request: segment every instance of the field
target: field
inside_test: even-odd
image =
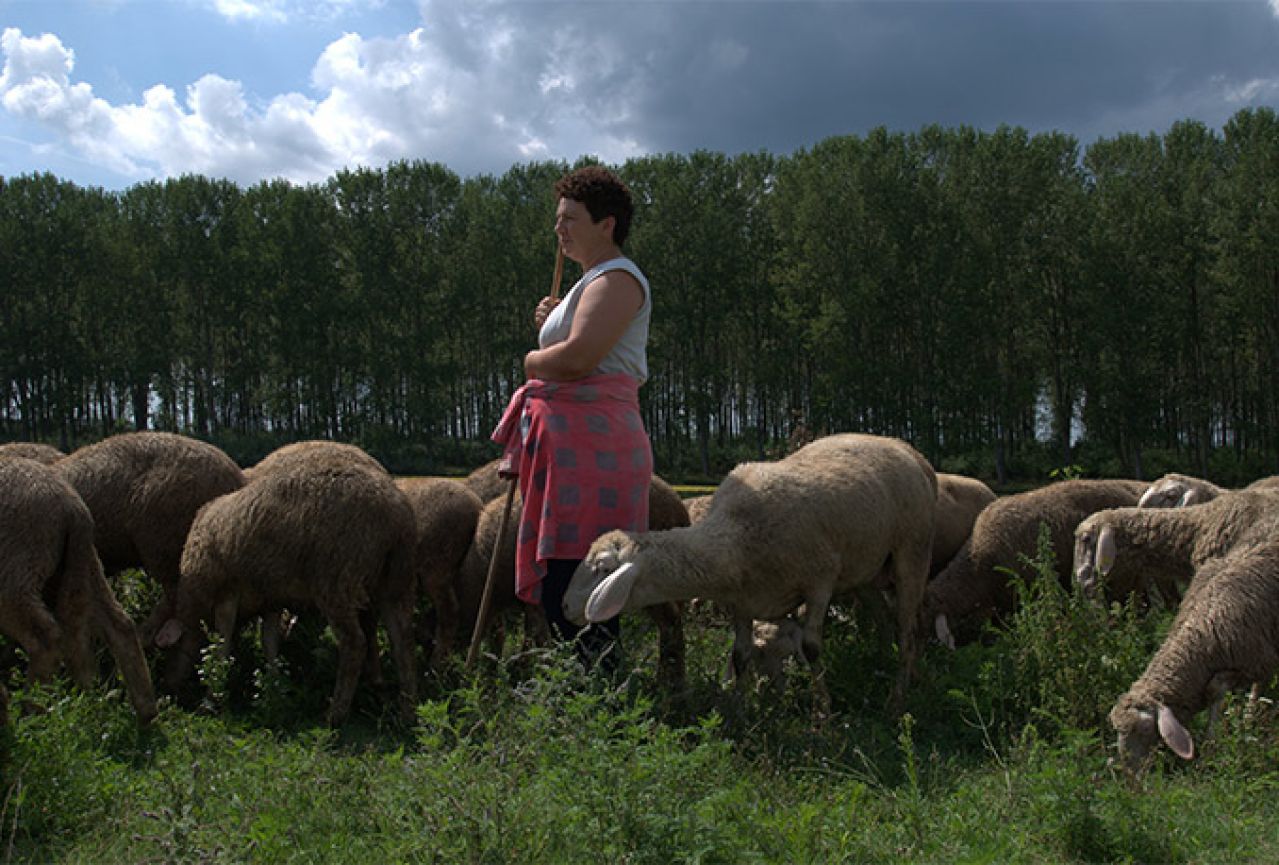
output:
[[[247,644],[234,667],[207,656],[201,670],[204,704],[187,710],[167,702],[152,729],[140,732],[117,690],[86,694],[64,687],[14,694],[14,721],[3,734],[0,845],[4,862],[826,862],[1279,862],[1279,812],[1272,805],[1279,774],[1279,740],[1272,703],[1232,699],[1212,736],[1193,726],[1201,754],[1188,764],[1163,751],[1143,777],[1130,779],[1107,762],[1114,750],[1104,713],[1142,668],[1169,615],[1096,608],[1044,577],[1049,553],[1043,551],[1017,617],[954,654],[931,643],[904,717],[893,718],[884,710],[894,662],[892,645],[864,615],[831,623],[825,657],[834,705],[831,717],[814,718],[806,671],[795,670],[781,698],[727,691],[719,681],[731,636],[713,611],[698,609],[689,621],[689,685],[685,694],[664,694],[653,681],[655,641],[644,616],[625,621],[628,662],[614,681],[583,674],[566,652],[508,653],[470,674],[460,668],[426,683],[415,726],[396,724],[389,692],[361,685],[352,722],[333,732],[319,723],[334,671],[331,639],[304,626],[290,638],[282,668],[262,668],[257,647]],[[33,715],[16,711],[23,698],[44,708]]]

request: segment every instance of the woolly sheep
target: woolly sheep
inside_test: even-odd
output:
[[[499,475],[498,470],[502,458],[496,458],[474,470],[462,480],[479,498],[482,502],[486,504],[504,495],[509,487],[509,481]]]
[[[375,458],[358,446],[329,440],[304,440],[279,447],[267,455],[249,470],[249,477],[260,477],[273,471],[308,459],[312,453],[319,452],[331,459],[342,459],[348,462],[383,474],[387,473],[383,465]]]
[[[459,635],[468,642],[472,635],[505,503],[505,494],[485,505],[476,530],[474,540],[464,559],[457,586],[460,615]],[[518,490],[515,495],[495,575],[494,591],[491,600],[490,637],[499,647],[504,637],[501,623],[502,613],[519,610],[524,616],[526,639],[532,643],[545,643],[549,636],[548,627],[539,607],[520,602],[514,591],[515,528],[520,516],[521,502]],[[659,646],[659,677],[665,687],[673,691],[683,689],[685,669],[685,650],[682,609],[677,603],[653,606],[646,611],[657,627]],[[649,532],[661,532],[690,525],[688,515],[676,491],[660,477],[654,476],[650,487],[649,506]]]
[[[225,636],[227,652],[238,620],[286,607],[292,611],[313,606],[325,617],[338,642],[338,670],[327,718],[338,725],[349,713],[362,662],[376,660],[375,624],[379,616],[387,631],[399,679],[401,715],[412,716],[417,689],[411,619],[416,596],[413,564],[417,535],[412,504],[386,473],[369,469],[340,450],[317,448],[267,472],[256,473],[253,481],[241,490],[210,502],[198,514],[182,557],[176,616],[165,623],[156,637],[157,644],[169,650],[166,682],[175,689],[188,679],[202,641],[202,622],[212,621],[215,630]]]
[[[932,624],[940,641],[953,648],[955,644],[954,628],[959,622],[974,626],[994,615],[1012,611],[1017,603],[1012,579],[1005,569],[1026,573],[1023,557],[1035,558],[1041,524],[1048,524],[1059,578],[1063,586],[1071,586],[1072,573],[1070,559],[1076,525],[1089,515],[1105,508],[1135,505],[1147,485],[1139,481],[1074,479],[1058,481],[1034,490],[1001,497],[982,510],[974,522],[971,535],[951,561],[928,586],[921,607],[921,622]]]
[[[708,512],[713,499],[713,493],[687,498],[684,502],[691,524],[699,522]]]
[[[14,442],[0,445],[0,458],[15,457],[30,459],[45,465],[51,465],[66,456],[63,452],[52,446],[44,444],[31,442]]]
[[[1073,566],[1075,581],[1089,594],[1095,593],[1104,580],[1104,596],[1109,600],[1121,600],[1134,592],[1147,596],[1153,587],[1165,601],[1175,601],[1201,565],[1236,548],[1269,538],[1279,529],[1279,493],[1272,489],[1230,491],[1195,507],[1159,508],[1125,507],[1103,510],[1081,521],[1075,531]]]
[[[214,498],[241,488],[246,481],[241,470],[224,452],[212,445],[192,438],[165,432],[136,432],[119,434],[79,449],[57,462],[53,468],[74,488],[91,511],[95,525],[95,545],[107,575],[139,566],[164,592],[161,600],[138,629],[144,646],[149,645],[158,625],[173,614],[174,594],[178,580],[181,555],[191,523],[200,507]]]
[[[95,632],[102,634],[120,669],[133,709],[144,724],[156,716],[156,702],[149,672],[135,628],[108,586],[93,544],[93,521],[88,509],[75,491],[48,466],[24,458],[0,459],[0,630],[23,647],[29,659],[29,678],[44,683],[52,677],[60,660],[65,660],[76,683],[88,689],[95,678],[90,636]]]
[[[932,548],[931,578],[944,568],[968,539],[978,514],[998,497],[988,485],[977,479],[951,473],[936,473],[938,485],[936,519]],[[780,687],[780,678],[785,661],[788,657],[800,655],[802,627],[795,619],[788,617],[782,620],[754,623],[750,656],[745,666],[753,669],[776,690]],[[728,678],[736,680],[738,671],[736,663],[729,661]]]
[[[1139,768],[1159,740],[1184,759],[1194,758],[1194,742],[1186,726],[1201,709],[1217,705],[1229,690],[1268,680],[1279,670],[1279,542],[1269,541],[1240,549],[1230,555],[1205,564],[1195,576],[1165,639],[1142,674],[1112,708],[1108,719],[1118,734],[1119,755],[1128,769]]]
[[[730,611],[735,629],[734,660],[741,669],[749,659],[754,620],[779,620],[804,604],[807,610],[802,639],[804,654],[813,669],[815,687],[824,691],[819,664],[823,621],[833,598],[889,578],[896,593],[899,663],[892,704],[900,708],[916,659],[916,611],[928,574],[935,517],[936,483],[934,470],[921,455],[902,440],[852,433],[820,438],[777,462],[743,463],[732,470],[715,492],[715,507],[696,525],[661,533],[642,534],[614,531],[599,538],[574,576],[563,602],[566,616],[577,622],[604,620],[620,612],[665,602],[698,598],[714,601]]]
[[[1206,480],[1183,474],[1169,473],[1154,482],[1139,501],[1138,506],[1159,508],[1182,507],[1205,503],[1231,491]],[[1261,478],[1244,487],[1245,491],[1279,487],[1279,476],[1271,476]]]
[[[431,666],[438,669],[455,646],[459,614],[456,584],[459,569],[472,542],[483,506],[479,498],[464,483],[450,479],[414,477],[396,479],[395,483],[407,497],[414,511],[417,531],[415,566],[419,593],[431,600],[434,626],[431,641]]]

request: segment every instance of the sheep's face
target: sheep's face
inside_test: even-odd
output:
[[[630,536],[620,530],[604,534],[593,543],[588,553],[576,570],[565,593],[562,610],[568,620],[580,625],[586,624],[588,620],[588,605],[596,589],[609,577],[634,558],[635,545]]]
[[[1162,740],[1175,753],[1184,759],[1191,759],[1194,754],[1193,740],[1171,709],[1161,704],[1150,701],[1140,701],[1126,693],[1113,707],[1109,716],[1110,723],[1118,734],[1118,748],[1120,760],[1128,771],[1138,771],[1144,767],[1156,745]]]
[[[1095,595],[1101,582],[1108,574],[1114,565],[1116,554],[1116,543],[1113,529],[1097,514],[1081,522],[1076,529],[1073,564],[1075,580],[1087,595]]]
[[[1184,496],[1190,492],[1183,482],[1174,479],[1166,478],[1152,484],[1140,498],[1137,506],[1144,508],[1174,508],[1180,505]]]

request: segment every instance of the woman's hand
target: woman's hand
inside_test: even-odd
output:
[[[550,313],[559,304],[560,299],[547,296],[541,299],[536,308],[534,316],[535,327],[540,330]]]

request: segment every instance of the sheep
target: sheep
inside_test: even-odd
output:
[[[1138,502],[1139,506],[1158,508],[1182,507],[1208,502],[1232,490],[1206,480],[1178,473],[1169,473],[1154,482]],[[1279,476],[1267,476],[1252,482],[1242,489],[1253,490],[1279,487]]]
[[[1108,717],[1118,736],[1118,750],[1123,763],[1130,771],[1141,767],[1159,739],[1177,755],[1188,760],[1194,757],[1194,740],[1185,726],[1204,707],[1216,708],[1229,690],[1268,680],[1279,670],[1279,542],[1268,540],[1206,563],[1194,577],[1163,642],[1132,687],[1116,701]]]
[[[998,497],[987,484],[977,479],[957,474],[938,472],[937,477],[938,492],[937,499],[937,512],[931,560],[930,578],[937,576],[961,548],[970,536],[978,515]]]
[[[935,577],[950,561],[967,540],[978,514],[998,496],[981,480],[960,475],[940,472],[936,474],[938,486],[930,578]],[[746,666],[755,668],[775,692],[780,686],[780,679],[785,660],[792,656],[800,656],[802,627],[795,619],[787,618],[780,620],[755,623]],[[737,681],[737,665],[730,660],[727,678]]]
[[[50,445],[31,442],[14,442],[0,445],[0,458],[15,457],[30,459],[45,465],[52,465],[65,456],[63,452]]]
[[[686,508],[691,523],[697,523],[707,514],[711,505],[713,498],[713,493],[692,497],[683,501]]]
[[[362,661],[370,661],[370,674],[376,674],[375,625],[379,615],[387,630],[399,680],[401,715],[409,719],[415,710],[416,682],[412,621],[415,598],[414,550],[418,539],[412,504],[385,472],[372,470],[340,449],[315,448],[267,472],[259,472],[245,488],[209,502],[196,516],[183,554],[175,615],[157,632],[156,643],[169,651],[165,681],[176,690],[189,677],[202,640],[202,623],[211,620],[215,630],[225,636],[227,652],[239,617],[245,618],[272,610],[313,606],[325,617],[338,643],[338,672],[327,715],[328,722],[337,726],[348,716]]]
[[[600,621],[627,610],[697,597],[715,602],[729,610],[735,627],[734,661],[740,669],[749,661],[754,619],[777,620],[806,605],[802,650],[814,672],[814,688],[825,697],[819,663],[824,619],[832,598],[889,580],[896,593],[899,667],[890,703],[900,709],[916,660],[916,613],[929,569],[937,492],[935,473],[926,460],[903,440],[849,432],[820,438],[778,461],[742,463],[732,470],[715,492],[715,505],[701,521],[687,528],[647,534],[613,531],[597,539],[574,575],[564,599],[564,613],[572,622]]]
[[[473,632],[505,502],[504,495],[491,501],[485,506],[476,529],[474,540],[464,559],[457,583],[460,635],[469,642]],[[488,626],[493,629],[492,638],[500,645],[503,638],[499,619],[504,611],[520,610],[523,614],[527,642],[535,644],[545,643],[549,638],[549,629],[540,608],[519,601],[515,594],[514,562],[515,558],[514,531],[519,522],[521,501],[517,490],[514,497],[505,535],[499,556],[491,605],[493,615]],[[657,628],[659,645],[659,677],[665,687],[674,693],[683,689],[685,670],[685,650],[682,609],[678,603],[652,606],[647,612]],[[650,486],[649,505],[649,532],[661,532],[690,525],[688,515],[676,491],[663,479],[655,475]]]
[[[359,447],[354,445],[327,440],[305,440],[284,445],[268,454],[248,471],[249,477],[258,477],[299,461],[305,461],[311,453],[318,451],[322,452],[332,459],[344,459],[349,462],[386,475],[386,469],[378,460]]]
[[[187,534],[198,509],[210,500],[241,488],[246,482],[242,471],[225,453],[213,445],[181,435],[162,432],[121,433],[79,449],[55,463],[53,468],[74,488],[91,511],[95,525],[95,546],[107,574],[112,575],[137,566],[162,589],[162,598],[138,629],[144,646],[150,645],[157,626],[173,614],[174,595],[179,575],[179,565]]]
[[[496,458],[472,471],[462,481],[486,504],[506,494],[510,481],[499,475],[498,469],[502,458]]]
[[[921,608],[921,622],[933,624],[938,639],[952,649],[956,642],[952,627],[959,621],[975,625],[995,615],[1012,611],[1016,604],[1016,591],[1007,570],[1025,572],[1023,558],[1036,556],[1041,523],[1048,525],[1059,578],[1063,586],[1070,587],[1072,575],[1069,557],[1077,524],[1090,514],[1106,508],[1135,505],[1146,486],[1142,482],[1118,479],[1100,480],[1075,479],[1058,481],[1034,490],[1000,497],[981,511],[974,522],[970,536],[946,567],[929,583]]]
[[[93,632],[101,633],[117,663],[135,713],[144,725],[158,713],[151,678],[134,625],[117,601],[108,584],[94,546],[93,520],[88,508],[70,486],[49,466],[24,458],[0,459],[0,631],[21,645],[29,658],[29,675],[32,681],[47,682],[64,659],[77,685],[91,687],[95,672],[90,640]]]
[[[1104,596],[1109,600],[1122,600],[1134,592],[1146,597],[1154,588],[1164,601],[1176,601],[1199,567],[1209,560],[1228,554],[1233,549],[1266,539],[1279,528],[1279,495],[1274,488],[1228,492],[1195,507],[1162,508],[1122,507],[1099,511],[1080,522],[1076,529],[1073,559],[1074,579],[1087,594],[1096,594],[1104,580]]]
[[[419,593],[431,599],[434,622],[431,657],[431,668],[438,669],[453,650],[456,638],[459,614],[456,586],[457,575],[473,539],[483,506],[478,496],[461,482],[449,478],[396,478],[395,483],[407,497],[414,510],[417,529],[415,564]]]

